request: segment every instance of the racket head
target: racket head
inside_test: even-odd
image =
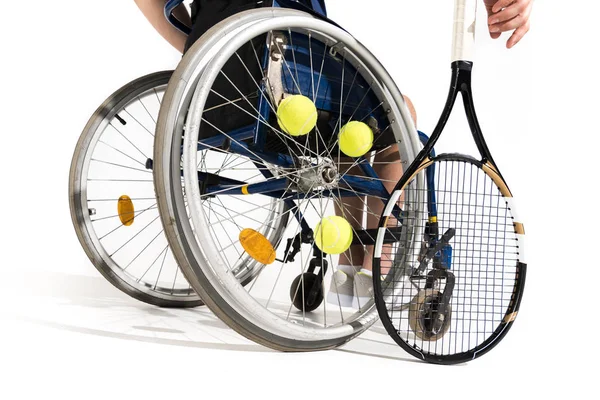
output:
[[[400,346],[413,355],[429,362],[444,364],[458,363],[474,359],[484,354],[496,345],[508,331],[517,316],[525,280],[526,266],[524,258],[524,228],[516,213],[511,193],[498,171],[490,164],[459,154],[445,154],[432,158],[426,158],[412,175],[402,177],[385,208],[380,221],[373,262],[375,302],[382,322],[389,334]],[[449,275],[439,270],[452,273],[454,285],[447,300],[443,298],[444,290],[451,284]],[[391,241],[389,229],[400,227],[402,234]],[[433,199],[429,190],[432,176],[435,195]],[[434,171],[430,178],[425,177],[427,169]],[[451,238],[443,242],[444,233]]]

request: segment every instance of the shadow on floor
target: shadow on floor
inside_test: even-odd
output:
[[[46,271],[38,271],[32,276],[22,276],[24,287],[31,289],[31,297],[50,297],[58,300],[57,307],[85,307],[93,309],[114,309],[116,313],[124,317],[118,321],[122,329],[106,329],[102,327],[86,327],[62,321],[54,321],[28,316],[18,318],[30,323],[61,330],[105,337],[174,346],[250,352],[273,352],[271,350],[240,337],[205,307],[189,309],[164,309],[145,304],[129,297],[115,288],[101,276],[70,275]],[[379,358],[421,363],[422,361],[406,356],[396,356],[389,354],[399,348],[391,341],[386,342],[388,336],[383,327],[376,325],[371,328],[369,333],[355,339],[336,351]],[[184,327],[193,331],[196,327],[215,339],[215,342],[192,340],[186,337],[192,333],[178,327],[165,327],[160,321],[179,321],[185,319]],[[226,339],[235,337],[234,342],[248,342],[246,343],[229,343]],[[372,338],[373,333],[382,338]],[[145,336],[144,333],[155,336]]]
[[[272,350],[248,341],[244,344],[245,339],[239,337],[205,307],[189,309],[165,309],[146,304],[129,297],[115,288],[101,276],[70,275],[46,271],[36,271],[35,274],[21,276],[23,287],[27,287],[32,298],[37,298],[46,305],[50,303],[43,298],[53,298],[56,302],[56,307],[72,307],[113,310],[118,319],[117,323],[107,320],[104,325],[102,320],[94,327],[78,325],[62,318],[53,318],[52,314],[43,315],[49,319],[39,318],[31,315],[18,317],[22,321],[66,331],[120,339],[176,346],[251,352],[271,352]],[[187,340],[185,336],[192,336],[195,326],[204,331],[211,331],[206,335],[215,338],[215,342]],[[179,320],[184,322],[179,327],[163,326],[170,320],[172,325]],[[235,337],[234,343],[228,343],[226,339]],[[219,334],[223,330],[227,334]]]
[[[152,337],[114,332],[105,330],[80,327],[37,319],[25,318],[20,318],[25,322],[70,332],[80,333],[125,340],[129,340],[148,343],[153,343],[161,345],[170,345],[183,347],[226,350],[233,351],[256,352],[271,352],[270,349],[254,344],[242,344],[220,343],[215,343],[195,341],[171,339]]]

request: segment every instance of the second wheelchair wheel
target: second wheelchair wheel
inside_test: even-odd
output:
[[[352,250],[344,254],[356,265],[371,257],[380,212],[396,179],[385,179],[386,167],[412,161],[420,143],[401,95],[386,71],[362,45],[340,28],[301,12],[282,9],[266,9],[238,14],[214,27],[193,46],[173,75],[159,116],[155,149],[155,181],[162,218],[169,241],[185,275],[212,311],[239,333],[263,345],[282,351],[320,350],[339,346],[366,330],[377,318],[369,280],[353,278],[358,308],[354,309],[348,304],[329,304],[322,299],[339,290],[332,276],[339,256],[322,252],[314,243],[314,228],[324,216],[338,214],[350,222],[353,231]],[[306,136],[292,137],[283,132],[275,115],[280,100],[293,95],[308,97],[316,106],[318,116],[315,129]],[[361,121],[375,133],[374,150],[363,157],[344,157],[336,140],[342,126],[351,121]],[[258,264],[252,283],[243,287],[238,271],[239,260],[249,256]],[[288,225],[282,235],[271,234],[284,224]]]
[[[152,152],[156,121],[163,94],[173,71],[164,71],[142,77],[124,86],[109,97],[94,113],[82,133],[73,156],[69,181],[69,197],[72,220],[79,239],[86,253],[99,272],[113,285],[130,296],[147,303],[163,307],[192,307],[202,305],[201,300],[179,270],[177,263],[170,250],[161,225],[152,179]]]

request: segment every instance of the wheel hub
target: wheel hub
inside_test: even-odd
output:
[[[301,168],[301,172],[298,173],[296,183],[299,190],[305,193],[311,192],[315,190],[332,189],[336,187],[339,181],[339,174],[337,169],[332,160],[324,159],[319,161],[316,165],[311,163]]]

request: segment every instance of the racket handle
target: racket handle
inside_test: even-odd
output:
[[[454,23],[453,41],[452,62],[459,61],[473,61],[473,54],[475,38],[475,28],[477,4],[478,0],[455,0]]]

